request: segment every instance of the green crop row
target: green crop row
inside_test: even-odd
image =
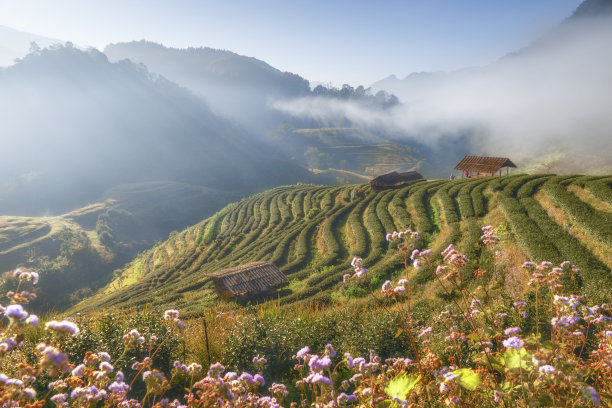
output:
[[[456,210],[454,200],[449,196],[448,191],[448,187],[443,187],[445,188],[441,188],[436,192],[440,200],[445,220],[446,220],[447,224],[455,223],[459,221],[459,217]]]
[[[378,193],[382,195],[382,197],[378,202],[375,209],[378,219],[381,223],[383,229],[385,233],[390,233],[397,229],[396,228],[395,224],[389,212],[389,204],[396,190],[392,190],[384,193]]]
[[[585,184],[585,188],[594,196],[599,199],[607,203],[612,204],[612,179],[608,178],[603,178],[605,179],[601,179],[590,181]]]
[[[351,255],[359,257],[365,257],[368,245],[367,233],[362,223],[363,212],[367,204],[369,203],[373,196],[371,194],[366,198],[361,200],[349,215],[348,219],[349,227],[353,234],[353,239],[356,243],[355,247],[351,249]]]
[[[293,261],[285,265],[281,268],[285,273],[289,274],[297,271],[304,267],[308,261],[311,253],[310,252],[309,244],[312,238],[316,225],[315,223],[311,223],[303,228],[302,228],[296,242],[295,254],[293,258]]]
[[[474,185],[474,181],[467,179],[458,179],[460,180],[455,180],[451,183],[450,184],[449,182],[450,186],[448,190],[448,194],[451,198],[455,198],[463,188]]]
[[[536,262],[548,261],[557,263],[562,262],[562,260],[558,250],[550,241],[540,229],[534,221],[530,219],[520,202],[515,198],[503,191],[498,194],[499,202],[502,210],[508,220],[515,238],[520,245],[529,255],[532,260]]]
[[[401,231],[412,227],[411,223],[410,216],[405,208],[404,199],[405,195],[408,193],[408,189],[404,189],[394,195],[392,199],[389,204],[389,211],[395,220]]]
[[[289,248],[291,243],[300,232],[300,229],[297,228],[292,231],[285,234],[281,241],[276,245],[272,256],[268,261],[276,265],[282,264],[288,255]]]
[[[457,197],[459,207],[459,211],[461,215],[461,218],[466,219],[474,217],[475,215],[474,209],[472,204],[472,200],[471,193],[475,186],[469,185],[464,185],[459,191]]]
[[[322,230],[322,236],[326,249],[326,253],[321,262],[322,265],[330,265],[338,262],[340,253],[340,246],[335,236],[335,222],[338,218],[342,211],[338,211],[329,217],[321,226]]]
[[[304,216],[303,205],[304,198],[305,194],[302,190],[295,195],[295,196],[292,202],[291,208],[292,206],[293,217],[296,219],[300,219]]]
[[[277,200],[277,206],[280,210],[281,218],[284,222],[288,221],[292,219],[292,212],[290,207],[286,202],[286,198],[287,198],[286,194],[279,194]]]
[[[517,196],[517,191],[526,183],[530,181],[544,177],[548,177],[545,175],[523,175],[517,176],[512,178],[509,182],[507,182],[503,190],[505,194],[515,197]]]
[[[277,225],[280,221],[281,219],[281,215],[280,211],[278,207],[278,197],[275,195],[271,198],[268,210],[269,214],[268,221],[268,225],[273,226]]]
[[[259,207],[259,222],[255,228],[257,230],[263,230],[269,223],[269,210],[273,196],[270,194],[263,194],[263,197]]]
[[[206,225],[204,232],[202,236],[201,243],[203,245],[208,245],[218,233],[220,228],[220,223],[222,219],[222,212],[218,212],[210,218]]]
[[[376,213],[376,207],[382,196],[378,194],[374,199],[370,201],[365,213],[365,226],[369,236],[370,246],[370,250],[366,259],[368,265],[371,265],[375,262],[382,256],[382,252],[384,248],[385,237],[382,225]]]
[[[488,182],[479,184],[471,191],[470,195],[474,212],[474,217],[482,217],[486,215],[487,211],[487,205],[486,200],[484,196],[484,189],[488,187],[492,182]]]
[[[342,200],[346,202],[350,202],[351,200],[351,191],[353,187],[352,186],[350,187],[344,188],[342,191],[342,197],[341,195]]]
[[[603,279],[608,281],[606,287],[612,286],[612,277],[604,264],[600,261],[586,248],[575,238],[568,233],[567,230],[558,225],[548,216],[546,212],[535,199],[528,197],[520,200],[528,215],[538,226],[544,233],[549,241],[554,243],[565,260],[569,261],[576,265],[583,270],[583,275],[586,283],[598,282]]]
[[[520,199],[528,197],[532,197],[541,186],[553,176],[546,176],[534,179],[533,179],[525,183],[517,190],[516,197]]]
[[[578,198],[573,194],[557,183],[555,179],[552,179],[543,185],[544,190],[556,204],[560,206],[568,215],[590,234],[608,245],[612,245],[612,214],[602,211],[597,210],[592,207]]]

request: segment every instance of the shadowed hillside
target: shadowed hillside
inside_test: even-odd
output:
[[[108,61],[105,55],[95,50],[81,51],[68,45],[30,54],[15,65],[0,71],[0,108],[4,114],[0,126],[4,157],[0,165],[0,213],[25,215],[66,212],[91,202],[106,190],[118,184],[152,181],[174,181],[229,190],[252,191],[298,180],[306,174],[299,166],[282,158],[268,145],[253,141],[248,131],[214,115],[203,102],[188,91],[162,78],[150,75],[144,67],[125,61],[113,64]]]
[[[107,192],[95,203],[61,215],[48,217],[0,216],[0,273],[13,270],[18,266],[34,268],[41,274],[41,289],[37,291],[39,296],[33,305],[38,309],[62,309],[89,295],[110,281],[114,270],[122,267],[140,252],[151,247],[156,240],[167,239],[169,231],[182,229],[214,213],[228,202],[239,198],[237,194],[188,184],[165,182],[150,182],[116,186]]]

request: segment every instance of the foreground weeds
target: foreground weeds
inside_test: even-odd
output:
[[[313,311],[288,315],[276,308],[261,308],[253,313],[209,311],[201,318],[183,324],[177,310],[168,310],[159,318],[149,313],[116,321],[109,315],[93,322],[75,319],[39,323],[39,318],[25,309],[34,296],[27,286],[38,283],[37,273],[19,269],[14,272],[15,290],[7,293],[10,303],[1,307],[0,352],[4,374],[0,374],[0,402],[3,407],[235,407],[323,406],[439,407],[448,406],[561,407],[612,406],[612,310],[609,304],[591,305],[580,293],[581,271],[568,261],[555,265],[549,262],[522,264],[531,277],[526,299],[509,299],[496,284],[498,249],[494,230],[489,226],[482,228],[481,250],[488,252],[488,266],[470,273],[465,267],[469,260],[451,245],[440,254],[414,247],[419,235],[410,230],[388,234],[385,238],[400,252],[406,275],[375,287],[361,258],[352,259],[353,271],[344,276],[345,284],[369,293],[369,308],[358,313]],[[437,317],[426,321],[419,314],[419,306],[411,297],[410,275],[416,271],[433,279],[446,306]],[[187,355],[196,358],[198,362],[186,362]],[[210,363],[221,357],[224,363]]]

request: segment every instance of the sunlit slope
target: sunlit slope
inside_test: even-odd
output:
[[[377,286],[390,276],[398,276],[403,270],[402,259],[385,240],[385,233],[410,228],[420,232],[418,248],[433,248],[434,256],[452,242],[470,258],[469,270],[488,264],[479,241],[482,226],[491,223],[496,227],[502,244],[512,255],[511,265],[526,260],[560,262],[570,260],[584,270],[579,284],[586,291],[608,298],[612,287],[612,177],[520,175],[510,177],[452,181],[444,180],[421,181],[404,188],[376,193],[363,184],[363,197],[351,199],[352,185],[334,187],[306,185],[284,186],[255,195],[226,207],[209,219],[172,236],[135,260],[101,293],[79,304],[75,311],[113,306],[128,307],[150,304],[177,308],[194,314],[218,300],[211,281],[205,274],[220,269],[257,260],[273,261],[288,277],[290,284],[279,291],[278,298],[282,304],[305,300],[324,302],[339,301],[365,295],[362,288],[341,283],[343,274],[349,272],[352,256],[363,257],[373,285]],[[431,273],[410,268],[411,289],[417,298],[432,296]],[[523,271],[510,269],[506,280],[509,292],[517,292],[527,282]]]

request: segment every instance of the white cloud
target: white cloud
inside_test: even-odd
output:
[[[612,19],[602,20],[590,20],[570,26],[566,25],[519,54],[506,58],[486,67],[426,77],[413,76],[391,91],[397,95],[404,104],[386,112],[374,111],[354,103],[320,98],[306,98],[276,102],[276,108],[297,116],[306,116],[324,120],[344,115],[359,126],[384,126],[391,131],[401,131],[405,135],[433,145],[442,137],[470,130],[486,152],[532,157],[562,150],[603,157],[612,162],[612,47]]]

